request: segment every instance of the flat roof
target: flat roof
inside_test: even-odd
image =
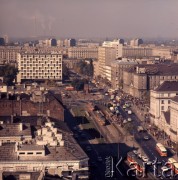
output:
[[[23,129],[21,132],[20,127],[20,123],[12,123],[10,124],[0,124],[0,137],[6,137],[23,136],[21,135],[26,136],[31,136],[31,128],[29,123],[22,124]]]

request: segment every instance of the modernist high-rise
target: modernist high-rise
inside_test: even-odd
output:
[[[38,51],[35,53],[19,53],[18,56],[18,66],[19,72],[18,76],[17,81],[20,82],[23,80],[54,80],[58,82],[61,82],[62,80],[62,54],[54,52],[48,53],[50,52],[38,52]]]

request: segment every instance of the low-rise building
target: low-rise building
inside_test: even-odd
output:
[[[57,124],[53,122],[48,118],[41,124],[32,125],[25,123],[16,123],[12,122],[8,124],[1,121],[0,128],[0,168],[1,178],[4,174],[9,173],[12,175],[16,173],[39,173],[39,178],[41,179],[47,174],[54,176],[55,175],[62,177],[68,178],[72,178],[73,174],[77,174],[79,178],[88,178],[88,162],[89,158],[80,147],[71,135],[70,131],[65,131],[59,128]],[[33,119],[32,120],[32,124],[34,124]],[[13,127],[13,133],[11,130]]]
[[[1,93],[0,96],[0,107],[1,111],[0,112],[0,116],[12,116],[10,115],[17,116],[47,116],[60,120],[64,121],[64,114],[65,110],[63,105],[59,99],[58,99],[53,95],[45,91],[41,90],[32,92],[31,90],[26,90],[26,92],[16,91],[13,92],[13,89],[10,94],[10,90],[8,93]]]

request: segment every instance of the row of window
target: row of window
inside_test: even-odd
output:
[[[161,104],[164,104],[165,102],[165,100],[161,100]],[[170,100],[168,100],[168,104],[170,104]]]
[[[63,77],[59,76],[22,76],[21,80],[22,79],[36,79],[34,78],[39,79],[50,79],[48,78],[53,79],[60,79]]]
[[[21,55],[21,58],[38,58],[36,57],[40,58],[45,57],[43,58],[50,57],[61,57],[61,55]]]
[[[26,152],[28,153],[23,152],[19,152],[19,155],[27,155],[25,154],[29,155],[33,155],[35,154],[38,155],[43,153],[41,152]]]

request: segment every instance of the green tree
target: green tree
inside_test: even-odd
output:
[[[69,76],[69,70],[67,66],[65,66],[67,65],[63,63],[62,68],[62,73],[64,78],[68,78]]]
[[[0,77],[1,75],[4,79],[4,83],[8,85],[12,85],[14,80],[15,80],[16,76],[17,76],[18,70],[15,66],[9,65],[4,65],[6,66],[1,66],[0,69]]]

